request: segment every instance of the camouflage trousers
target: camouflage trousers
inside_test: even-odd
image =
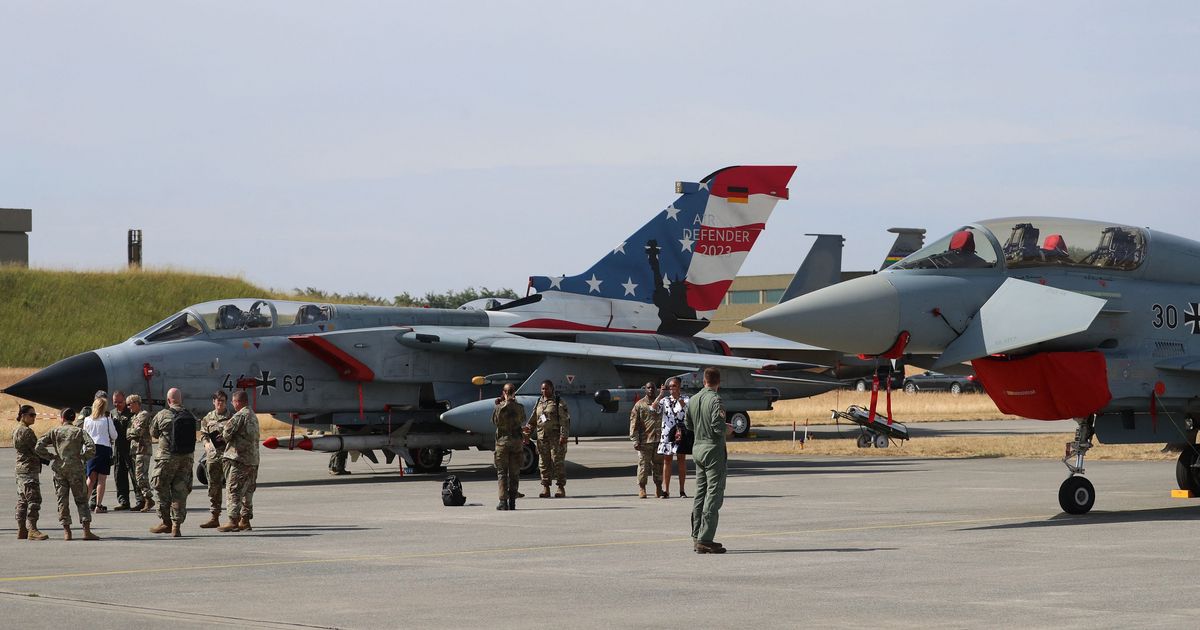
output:
[[[230,519],[235,521],[242,518],[253,519],[253,495],[256,488],[258,465],[247,465],[234,460],[224,459],[226,486],[228,497],[228,514]]]
[[[147,500],[153,499],[153,492],[150,480],[150,475],[152,456],[150,452],[142,454],[133,454],[134,468],[134,493],[140,498],[143,503]]]
[[[33,522],[38,520],[42,501],[39,475],[28,473],[16,473],[17,497],[15,516],[18,523],[24,525],[27,520]]]
[[[88,504],[88,493],[85,474],[85,470],[81,469],[68,471],[61,470],[55,471],[53,481],[55,489],[60,523],[67,527],[71,522],[70,501],[73,496],[81,525],[91,523],[90,510]]]
[[[158,498],[157,512],[164,522],[168,521],[177,524],[182,524],[186,519],[187,497],[191,490],[193,480],[192,475],[193,455],[176,455],[164,460],[155,460],[151,481]]]
[[[523,457],[522,450],[522,442],[514,439],[514,443],[508,444],[497,443],[494,455],[494,460],[497,471],[499,500],[504,501],[509,498],[516,498],[519,486],[519,477]]]
[[[539,468],[542,485],[549,485],[552,479],[557,481],[557,485],[564,486],[566,481],[565,472],[565,456],[568,445],[560,443],[558,435],[553,435],[546,439],[539,439],[537,445],[539,456]]]
[[[218,455],[210,459],[205,459],[205,469],[207,477],[207,492],[210,504],[210,509],[213,514],[220,514],[222,507],[222,497],[226,484],[225,464],[226,460]]]
[[[647,481],[652,477],[656,487],[661,486],[663,478],[663,455],[657,453],[657,443],[644,445],[638,448],[639,460],[637,470],[637,481],[639,486],[644,487],[647,485]]]

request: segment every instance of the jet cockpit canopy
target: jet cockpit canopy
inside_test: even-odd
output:
[[[330,305],[288,301],[245,298],[207,302],[191,306],[132,337],[145,343],[153,343],[182,339],[213,331],[240,331],[310,324],[328,321],[334,316],[334,307]]]
[[[988,220],[972,226],[965,226],[912,254],[894,265],[890,269],[994,268],[1001,258],[1008,269],[1055,266],[1133,270],[1145,261],[1148,239],[1146,230],[1125,225],[1091,220],[1037,217],[1015,217]]]

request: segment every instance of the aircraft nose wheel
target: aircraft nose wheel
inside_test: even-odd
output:
[[[1065,480],[1060,487],[1059,494],[1060,505],[1065,512],[1076,515],[1086,514],[1093,507],[1095,499],[1095,492],[1093,484],[1085,477],[1072,475]]]

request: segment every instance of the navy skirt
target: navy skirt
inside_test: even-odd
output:
[[[111,468],[113,451],[111,447],[102,445],[96,445],[96,452],[93,458],[89,460],[86,465],[86,470],[87,476],[90,476],[93,472],[109,476]]]

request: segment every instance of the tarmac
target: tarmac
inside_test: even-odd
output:
[[[1172,498],[1174,463],[1091,461],[1086,469],[1099,494],[1094,512],[1078,518],[1060,513],[1056,492],[1067,471],[1058,461],[995,459],[836,458],[804,456],[739,456],[733,459],[717,538],[730,550],[724,555],[696,555],[689,536],[691,499],[637,499],[632,444],[619,438],[587,439],[568,447],[568,499],[534,499],[539,485],[525,478],[517,512],[496,512],[496,485],[490,453],[456,452],[447,469],[463,478],[468,506],[444,507],[439,499],[442,474],[401,476],[394,466],[354,462],[349,477],[330,477],[322,454],[264,450],[252,532],[224,534],[196,527],[208,514],[203,487],[192,492],[182,540],[149,534],[154,516],[113,511],[95,517],[100,542],[63,542],[57,525],[50,474],[43,472],[43,529],[53,537],[45,542],[17,541],[11,517],[0,528],[0,608],[7,628],[80,627],[444,628],[809,627],[883,628],[1044,627],[1066,628],[1195,627],[1200,605],[1193,602],[1200,502]],[[0,448],[0,502],[14,503],[13,450]]]

